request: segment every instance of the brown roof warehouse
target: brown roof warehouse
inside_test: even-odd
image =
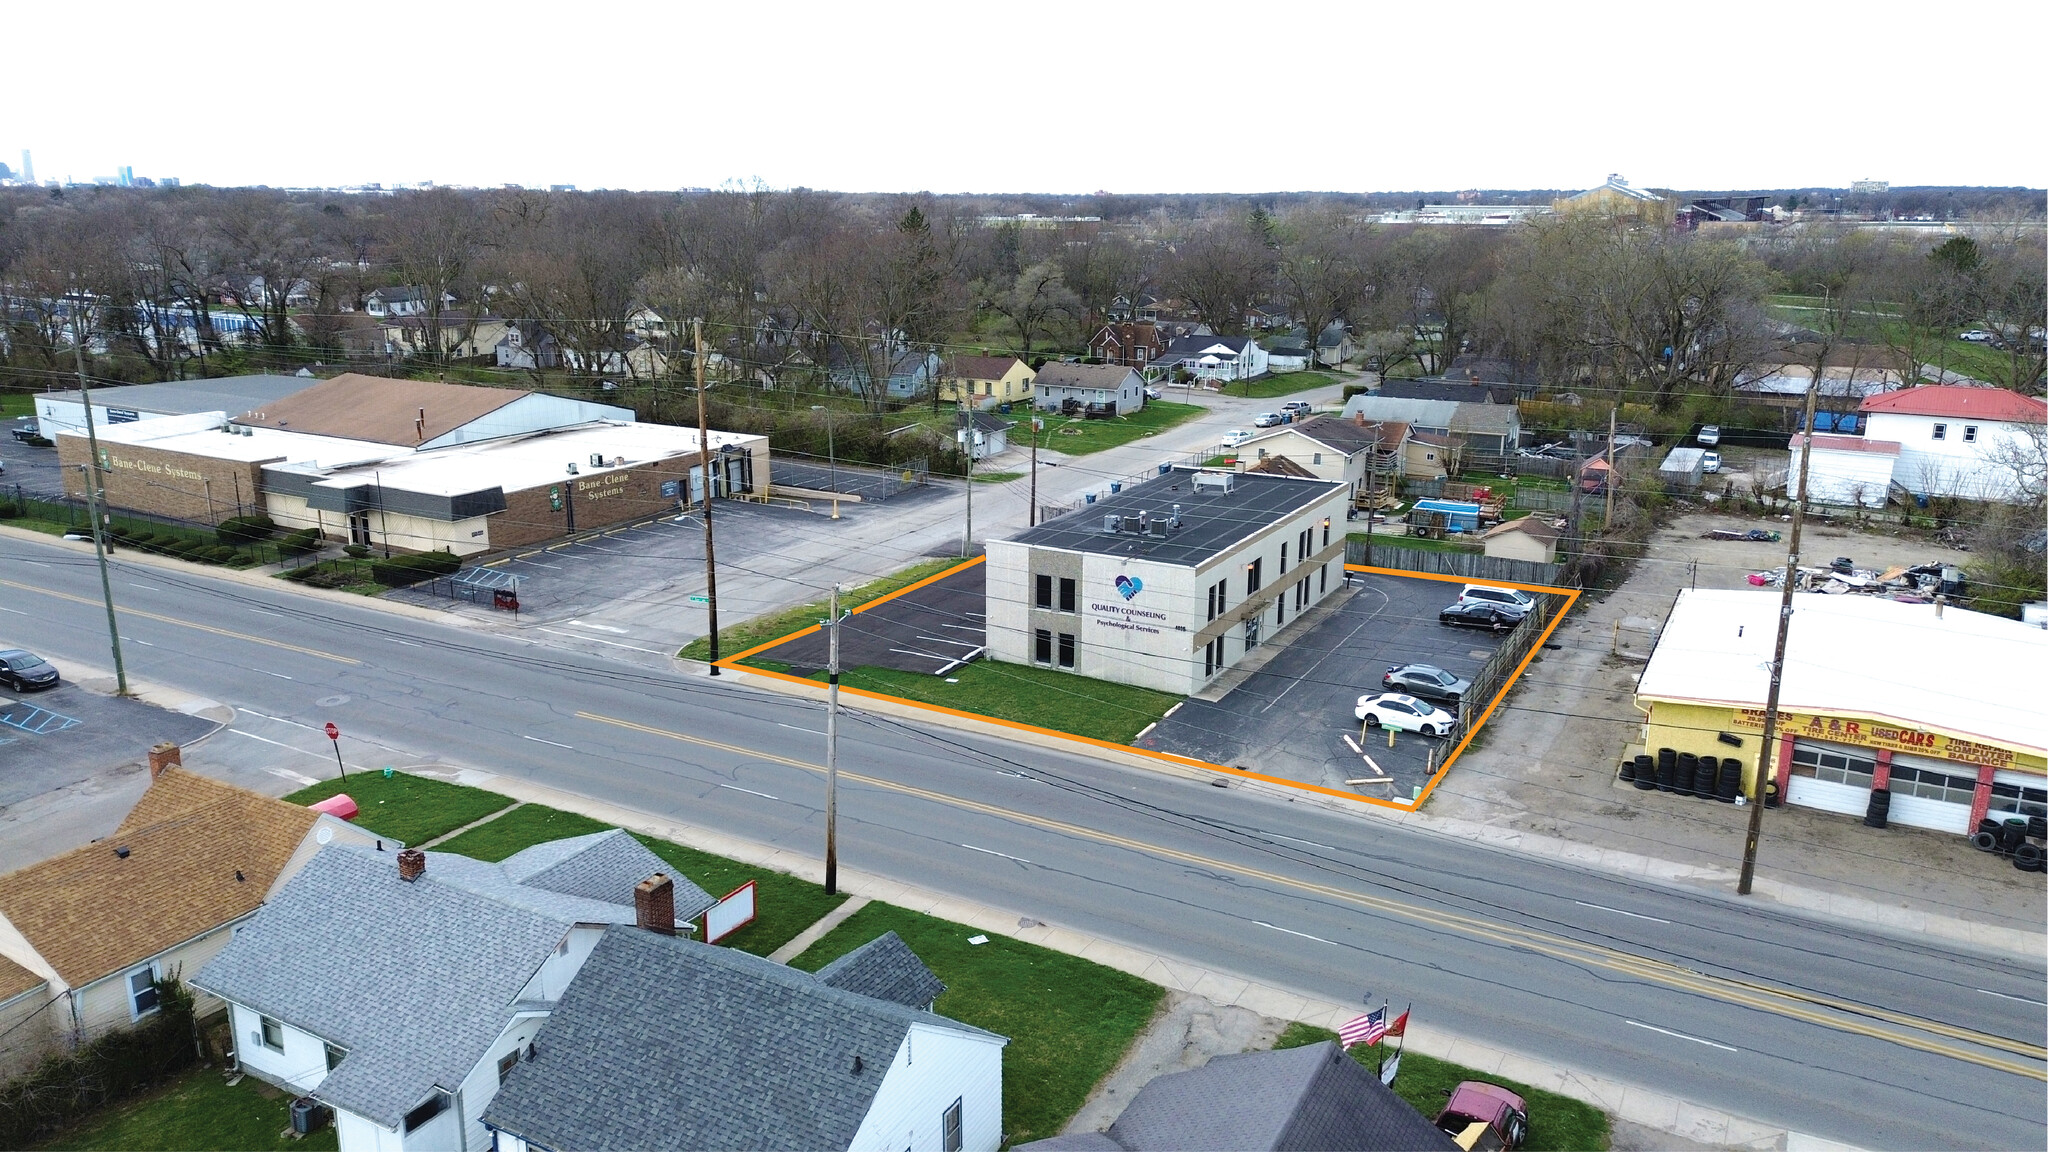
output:
[[[713,496],[767,492],[770,450],[765,437],[713,431],[701,449],[695,429],[638,422],[630,409],[530,391],[344,374],[278,397],[246,412],[179,411],[98,426],[100,461],[109,507],[211,524],[239,515],[267,514],[283,528],[315,528],[331,538],[407,551],[450,550],[461,556],[523,545],[662,512],[703,499],[705,457],[709,457]],[[81,498],[89,447],[84,432],[64,428],[55,437],[69,495]]]

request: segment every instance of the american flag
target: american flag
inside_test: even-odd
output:
[[[1387,1009],[1383,1004],[1381,1008],[1354,1018],[1340,1027],[1339,1036],[1344,1048],[1363,1044],[1368,1047],[1378,1043],[1387,1033],[1386,1019]]]

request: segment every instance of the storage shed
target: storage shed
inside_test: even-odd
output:
[[[1667,490],[1689,492],[1699,489],[1704,472],[1705,449],[1697,447],[1679,447],[1671,450],[1659,467],[1659,478]]]

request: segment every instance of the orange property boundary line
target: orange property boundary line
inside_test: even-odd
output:
[[[1343,570],[1461,583],[1481,583],[1566,596],[1567,600],[1479,718],[1414,799],[1407,801],[1390,801],[1164,752],[1123,744],[842,685],[840,694],[880,701],[1053,738],[1089,747],[1147,758],[1242,779],[1256,780],[1302,791],[1404,812],[1413,811],[1420,807],[1497,708],[1580,596],[1579,590],[1538,585],[1469,580],[1465,578],[1347,564]],[[813,625],[716,662],[721,667],[817,690],[824,688],[820,682],[786,673],[738,664],[741,660],[818,631],[822,625]],[[851,610],[857,614],[984,562],[985,557],[976,557]]]

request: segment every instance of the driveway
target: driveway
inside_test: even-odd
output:
[[[1218,700],[1190,699],[1136,743],[1141,746],[1381,799],[1408,798],[1429,779],[1428,755],[1434,748],[1440,761],[1462,734],[1447,741],[1400,732],[1389,749],[1384,730],[1362,731],[1352,713],[1359,695],[1380,691],[1380,677],[1389,666],[1409,662],[1427,662],[1469,678],[1499,644],[1490,633],[1448,628],[1437,623],[1437,612],[1456,597],[1457,584],[1374,573],[1351,573],[1348,599],[1302,632],[1285,634],[1282,650]]]

